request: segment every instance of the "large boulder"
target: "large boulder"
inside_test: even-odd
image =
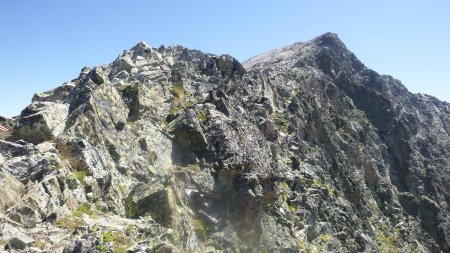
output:
[[[193,151],[200,157],[204,156],[208,148],[208,143],[204,133],[202,129],[201,121],[208,116],[206,116],[203,111],[196,111],[193,109],[187,109],[182,112],[180,116],[171,123],[174,127],[173,131],[175,140],[182,148]]]
[[[71,90],[75,87],[76,83],[71,81],[64,84],[63,85],[49,91],[38,93],[35,94],[32,99],[33,102],[49,102],[62,103],[65,101],[69,94]]]
[[[54,221],[59,218],[64,217],[68,215],[79,206],[79,204],[75,196],[76,192],[63,181],[55,176],[48,176],[39,183],[32,183],[28,184],[28,188],[20,200],[13,206],[7,212],[9,218],[21,224],[25,227],[30,228],[43,221]]]
[[[176,201],[173,191],[170,186],[165,186],[158,182],[151,184],[140,183],[135,186],[125,201],[126,215],[131,218],[137,218],[141,216],[149,215],[156,221],[165,226],[171,227],[175,221]]]
[[[13,250],[20,250],[18,251],[24,250],[29,246],[35,241],[34,239],[30,237],[25,234],[21,233],[18,233],[10,239],[9,240],[7,245],[8,249]]]
[[[248,172],[256,173],[258,177],[265,178],[270,175],[271,171],[270,166],[270,162],[272,157],[269,146],[262,133],[254,125],[242,118],[234,119],[228,117],[223,113],[217,110],[211,109],[208,114],[210,119],[205,125],[205,135],[206,139],[213,149],[215,154],[215,158],[221,167],[221,169],[230,170],[235,170],[240,174]]]
[[[72,241],[65,247],[64,248],[63,253],[86,253],[95,252],[99,243],[97,238],[92,236],[90,236],[90,237]]]
[[[69,108],[67,104],[56,103],[52,102],[34,102],[22,111],[20,118],[17,124],[14,128],[13,134],[13,138],[17,140],[21,139],[36,144],[49,140],[53,140],[57,137],[62,134],[65,128],[65,122],[68,115],[68,110]]]
[[[47,174],[62,167],[62,162],[59,157],[56,153],[48,152],[43,153],[39,153],[32,156],[19,156],[9,159],[3,163],[4,169],[19,180],[23,182],[40,180]]]

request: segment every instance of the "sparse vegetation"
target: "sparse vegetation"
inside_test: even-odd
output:
[[[393,228],[389,225],[387,221],[383,220],[379,220],[375,217],[369,218],[369,219],[374,229],[375,239],[379,249],[379,252],[384,253],[398,253],[398,248],[396,244],[398,240],[399,228]]]
[[[72,173],[76,179],[77,178],[80,182],[83,182],[85,177],[89,175],[88,174],[87,171],[73,171]]]
[[[180,103],[174,102],[171,106],[170,110],[169,111],[169,115],[172,115],[176,113],[184,108],[184,103]]]
[[[289,196],[290,189],[288,184],[287,183],[283,181],[284,182],[280,182],[278,185],[280,193],[280,198],[282,202],[286,202],[288,200]]]
[[[203,110],[199,110],[198,113],[198,118],[201,122],[205,122],[208,121],[208,117],[205,111]]]
[[[327,190],[328,197],[333,197],[334,195],[333,189],[329,186],[318,179],[313,179],[311,185],[311,187],[319,189],[323,189]]]
[[[46,241],[42,240],[37,240],[33,243],[33,247],[36,247],[41,249],[45,249],[47,247],[48,243]]]
[[[209,236],[209,232],[207,227],[203,220],[199,219],[193,219],[191,224],[194,228],[194,230],[199,238],[203,240],[206,240]]]
[[[286,117],[283,113],[275,113],[274,118],[277,125],[281,131],[286,132],[287,132],[288,126],[288,121]]]
[[[289,210],[293,213],[296,213],[298,209],[297,205],[295,203],[291,202],[289,202],[288,205]]]
[[[108,248],[106,244],[101,244],[97,245],[96,249],[100,252],[107,252],[108,250]]]
[[[79,227],[84,226],[85,224],[83,220],[79,217],[72,216],[68,216],[66,217],[65,217],[56,221],[56,225],[61,228],[63,228],[72,231]]]
[[[383,231],[377,230],[375,234],[375,238],[378,245],[381,253],[397,253],[398,251],[397,247],[395,245],[398,239],[396,234],[395,232],[392,234],[388,234],[387,231]]]
[[[88,214],[86,215],[91,216],[95,213],[91,210],[91,208],[90,204],[86,203],[82,205],[73,213],[73,216],[77,217],[81,217],[84,214]]]
[[[264,248],[263,250],[262,248],[262,253],[270,253],[270,250],[266,248]]]
[[[125,194],[126,192],[126,185],[122,184],[121,183],[118,187],[119,190],[121,194]]]
[[[298,244],[299,249],[306,249],[307,243],[308,242],[304,239],[301,239],[297,241],[297,246]]]
[[[180,99],[181,98],[182,98],[184,94],[183,93],[183,85],[180,83],[173,83],[170,91],[173,96]]]
[[[179,111],[195,104],[195,100],[189,99],[190,97],[191,99],[191,93],[188,91],[184,91],[183,86],[181,83],[173,83],[171,88],[170,91],[173,96],[171,107],[169,111],[169,115],[173,115]]]
[[[126,252],[126,248],[127,248],[132,244],[132,240],[122,232],[118,231],[107,231],[102,234],[102,243],[97,246],[97,250],[101,252],[106,252],[108,249],[106,245],[106,243],[113,243],[113,247],[111,251],[113,253],[121,253]]]
[[[331,238],[331,236],[327,234],[324,234],[319,236],[319,240],[321,240],[323,242],[328,242]]]
[[[103,233],[102,238],[102,239],[104,243],[107,242],[112,242],[114,241],[114,237],[112,232],[110,231]]]
[[[120,245],[112,249],[112,253],[125,253],[126,251],[126,247],[122,246],[120,246]]]
[[[94,213],[91,209],[91,208],[90,204],[86,203],[82,205],[69,216],[57,220],[56,223],[57,226],[63,228],[70,230],[73,230],[85,224],[81,217],[82,217],[84,213],[91,217],[95,214]]]

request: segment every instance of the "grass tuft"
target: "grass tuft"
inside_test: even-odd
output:
[[[182,98],[183,96],[183,85],[180,83],[173,83],[170,91],[173,96],[177,98]]]
[[[86,176],[88,176],[88,173],[85,171],[73,171],[72,173],[76,179],[77,178],[80,182],[83,182]]]
[[[198,118],[201,122],[205,122],[208,121],[208,117],[205,111],[203,110],[199,110],[198,114]]]

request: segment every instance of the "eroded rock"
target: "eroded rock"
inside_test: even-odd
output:
[[[0,124],[16,124],[12,136],[0,141],[0,241],[28,251],[89,252],[99,251],[166,252],[448,252],[450,243],[449,204],[450,105],[429,96],[409,93],[399,81],[366,68],[345,46],[335,34],[328,33],[304,43],[298,43],[254,57],[242,64],[230,56],[217,56],[178,46],[153,48],[143,42],[124,52],[112,63],[83,69],[77,78],[53,90],[35,95],[32,103],[18,118],[1,120]],[[20,238],[19,233],[33,237],[34,243]]]

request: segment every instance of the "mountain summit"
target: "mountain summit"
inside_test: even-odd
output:
[[[353,252],[450,252],[450,105],[427,95],[412,94],[396,79],[378,74],[364,66],[335,34],[327,33],[310,41],[298,43],[253,57],[242,64],[229,55],[216,56],[178,46],[153,48],[143,42],[124,52],[112,63],[82,70],[78,77],[50,91],[35,94],[30,105],[15,119],[2,118],[0,123],[12,131],[1,134],[0,150],[0,247],[12,252]]]

